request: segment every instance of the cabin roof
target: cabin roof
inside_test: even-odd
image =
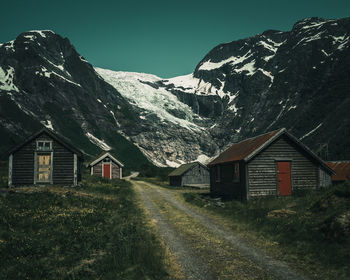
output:
[[[181,176],[188,171],[193,167],[197,165],[199,165],[206,169],[207,169],[207,167],[203,165],[199,162],[190,162],[192,163],[188,163],[180,165],[179,167],[174,170],[168,175],[169,177],[176,176]]]
[[[330,168],[334,170],[336,174],[333,175],[332,178],[333,181],[346,181],[350,179],[350,161],[329,161],[325,163],[330,167]]]
[[[81,151],[70,144],[68,139],[46,128],[43,128],[37,132],[33,134],[23,142],[13,148],[6,153],[9,155],[15,152],[24,146],[38,137],[42,134],[45,133],[58,142],[63,146],[81,158],[83,158],[83,154]]]
[[[117,164],[122,167],[124,167],[124,164],[116,159],[115,157],[108,152],[106,152],[104,153],[96,158],[96,159],[89,164],[89,166],[93,166],[95,165],[99,162],[103,160],[104,158],[108,157]]]
[[[283,135],[287,136],[289,139],[302,149],[305,153],[323,166],[330,174],[335,172],[319,157],[315,154],[306,146],[302,143],[296,138],[288,132],[285,128],[282,128],[277,130],[273,131],[251,138],[246,139],[231,146],[211,162],[208,165],[210,166],[225,163],[239,161],[243,161],[248,162],[263,150],[273,143],[276,140]]]

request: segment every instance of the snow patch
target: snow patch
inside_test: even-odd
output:
[[[90,142],[91,142],[101,148],[102,150],[107,151],[111,150],[111,147],[108,145],[103,141],[99,139],[90,133],[88,131],[85,135],[89,138]]]
[[[255,59],[250,62],[244,65],[240,68],[237,68],[233,70],[237,73],[241,73],[245,71],[249,72],[246,74],[249,76],[253,76],[251,75],[255,74],[256,70],[255,65]]]
[[[197,161],[205,165],[210,162],[211,158],[210,158],[206,155],[204,154],[200,154],[202,155],[199,155],[195,161]]]
[[[8,67],[6,71],[6,73],[0,66],[0,89],[6,91],[14,91],[19,92],[18,88],[14,85],[13,80],[15,71],[13,67],[9,66]]]
[[[246,54],[240,57],[237,57],[233,56],[222,61],[218,62],[211,62],[211,60],[205,62],[200,66],[198,70],[203,70],[208,71],[219,68],[228,63],[233,66],[241,63],[253,55],[251,52],[251,50],[249,50]]]
[[[40,122],[47,128],[54,131],[52,123],[50,120],[45,120]]]
[[[28,31],[31,32],[36,33],[40,35],[41,37],[46,38],[46,36],[45,32],[55,34],[52,30],[30,30],[32,31]]]
[[[10,50],[13,52],[15,52],[14,45],[14,40],[10,41],[4,44],[4,46],[7,51]]]
[[[323,125],[323,123],[320,123],[320,124],[309,132],[305,134],[305,135],[300,138],[299,139],[299,140],[303,140],[304,139],[313,133]]]

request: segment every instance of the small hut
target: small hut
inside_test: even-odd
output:
[[[104,153],[96,159],[89,164],[90,169],[90,173],[91,175],[95,175],[103,177],[110,179],[122,179],[122,168],[125,166],[107,151],[106,153]]]
[[[323,160],[316,155],[308,148],[283,128],[275,131],[244,140],[238,143],[234,144],[221,154],[208,165],[210,168],[210,189],[211,193],[243,199],[248,199],[255,196],[276,195],[290,195],[295,189],[313,189],[321,187],[326,187],[332,185],[331,176],[334,172]]]
[[[44,128],[30,137],[21,144],[9,151],[9,169],[8,186],[35,185],[72,185],[76,186],[81,179],[80,167],[83,160],[83,156],[81,152],[70,144],[62,137],[50,130]]]
[[[209,171],[207,167],[202,164],[198,162],[193,162],[191,163],[183,164],[169,174],[169,184],[172,186],[204,186],[209,185]]]
[[[348,180],[350,180],[350,161],[329,161],[325,163],[327,164],[329,168],[333,169],[335,172],[336,173],[332,175],[332,181],[335,185],[336,184],[342,183]]]

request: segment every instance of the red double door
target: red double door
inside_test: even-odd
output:
[[[278,178],[278,183],[279,195],[291,195],[291,162],[287,161],[279,161],[281,162],[277,162]]]
[[[110,179],[111,179],[111,165],[109,164],[103,164],[103,177]]]

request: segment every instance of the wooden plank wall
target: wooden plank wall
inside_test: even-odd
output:
[[[112,179],[120,179],[120,168],[117,164],[112,161]]]
[[[227,164],[220,164],[220,172],[221,176],[220,181],[216,181],[216,166],[210,167],[210,192],[214,194],[219,195],[227,196],[237,198],[241,198],[246,193],[242,187],[244,176],[244,168],[243,163],[240,163],[240,180],[234,180],[234,163],[229,163]]]
[[[32,185],[34,182],[34,151],[36,148],[36,142],[32,141],[22,147],[17,151],[13,155],[13,160],[12,179],[12,183],[14,186],[25,185]]]
[[[69,150],[53,139],[53,184],[64,185],[74,185],[74,153]],[[79,162],[78,165],[79,167]]]
[[[208,184],[208,186],[210,182],[210,178],[209,171],[201,166],[202,165],[197,165],[193,167],[182,176],[182,186],[196,184]]]
[[[120,169],[121,169],[117,164],[112,161],[111,160],[112,166],[112,179],[120,179]],[[102,161],[99,162],[93,166],[93,175],[102,176]]]
[[[72,185],[74,182],[74,158],[73,153],[63,146],[61,144],[44,133],[38,136],[38,137],[27,144],[14,153],[13,162],[13,185],[30,185],[34,184],[34,158],[36,147],[36,141],[41,140],[48,141],[52,141],[53,155],[53,184],[64,185]]]
[[[318,185],[318,174],[319,166],[304,155],[301,150],[296,147],[296,145],[286,138],[282,137],[274,143],[256,157],[250,162],[248,164],[248,188],[249,196],[270,195],[274,195],[278,194],[277,189],[277,171],[276,160],[283,159],[291,159],[291,171],[292,189],[304,188],[316,188]]]
[[[102,161],[99,162],[95,165],[93,167],[93,175],[102,176]]]

